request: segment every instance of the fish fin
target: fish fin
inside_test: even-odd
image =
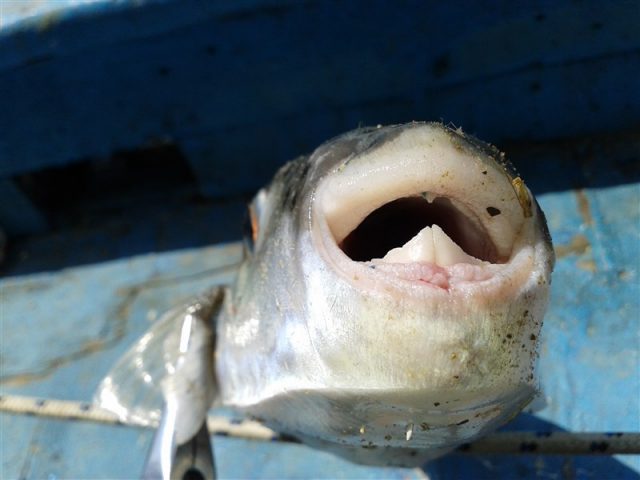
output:
[[[120,358],[100,384],[94,396],[94,402],[99,406],[114,413],[125,423],[147,426],[158,425],[164,404],[171,402],[176,404],[181,415],[176,430],[176,439],[187,439],[196,433],[215,397],[217,390],[214,367],[215,323],[223,302],[225,291],[224,287],[216,287],[197,296],[192,297],[167,312]]]

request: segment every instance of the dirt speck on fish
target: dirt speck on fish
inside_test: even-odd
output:
[[[358,462],[372,464],[419,465],[504,424],[529,402],[536,391],[535,370],[539,333],[547,303],[554,254],[543,213],[528,188],[497,149],[470,136],[437,123],[412,123],[403,125],[359,129],[328,141],[307,157],[301,157],[283,166],[269,186],[259,192],[251,205],[246,258],[215,319],[215,370],[216,402],[264,420],[269,427]]]

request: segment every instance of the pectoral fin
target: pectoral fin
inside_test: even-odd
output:
[[[141,425],[158,425],[164,404],[170,403],[176,407],[179,415],[176,425],[176,440],[178,444],[196,434],[202,424],[217,392],[214,365],[215,323],[221,308],[225,292],[222,287],[217,287],[191,298],[166,313],[145,333],[115,365],[101,383],[94,397],[94,402],[119,416],[123,422]]]

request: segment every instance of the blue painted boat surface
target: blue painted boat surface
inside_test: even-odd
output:
[[[9,238],[0,281],[0,393],[88,401],[108,368],[161,312],[194,291],[232,281],[245,199],[285,161],[310,150],[326,138],[361,125],[441,118],[498,144],[514,161],[546,212],[558,255],[550,308],[543,331],[539,372],[546,405],[542,410],[522,415],[506,428],[523,430],[640,431],[640,31],[640,9],[635,2],[497,2],[491,10],[479,4],[405,2],[391,10],[387,2],[241,1],[159,1],[80,1],[2,2],[0,34],[0,225]],[[640,479],[639,457],[467,456],[454,453],[417,470],[361,467],[300,445],[216,437],[213,442],[221,478],[578,478]],[[153,433],[147,430],[2,414],[0,418],[0,478],[136,478],[139,474]],[[83,191],[73,184],[91,182]]]

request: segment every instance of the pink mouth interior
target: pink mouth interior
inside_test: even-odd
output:
[[[427,226],[437,225],[466,253],[478,259],[494,263],[500,263],[495,246],[487,234],[477,222],[473,222],[446,197],[437,197],[430,203],[422,196],[412,196],[394,200],[377,209],[365,218],[339,245],[345,254],[355,261],[363,262],[383,258],[391,249],[402,246]]]

